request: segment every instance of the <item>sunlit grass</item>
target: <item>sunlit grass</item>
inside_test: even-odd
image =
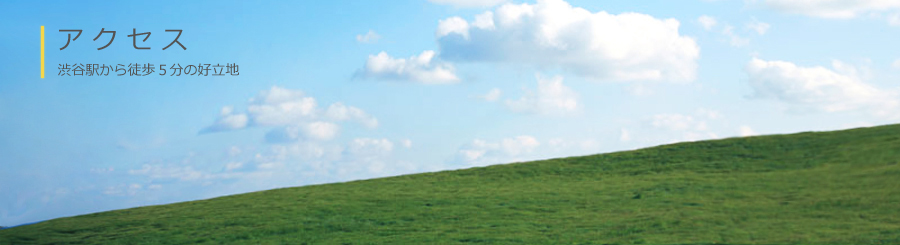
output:
[[[453,244],[476,243],[521,244],[687,243],[751,243],[898,244],[900,238],[900,124],[842,131],[740,138],[668,145],[632,151],[403,176],[343,183],[271,190],[199,201],[113,211],[60,219],[0,231],[0,244],[63,243],[181,244],[186,243],[287,244]]]

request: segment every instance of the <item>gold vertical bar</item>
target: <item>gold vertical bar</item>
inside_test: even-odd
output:
[[[41,73],[40,75],[42,79],[44,78],[45,70],[45,43],[44,26],[41,26],[40,41],[41,53],[40,60],[41,64],[40,71],[41,69]]]

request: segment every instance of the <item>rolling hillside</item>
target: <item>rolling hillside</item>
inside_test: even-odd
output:
[[[521,244],[691,243],[702,244],[725,243],[758,244],[785,243],[822,244],[899,244],[900,237],[900,124],[840,131],[739,138],[667,145],[638,150],[396,177],[264,191],[197,201],[112,211],[52,220],[35,224],[0,230],[0,244],[109,244],[181,244],[185,243],[286,244],[466,244],[474,243]]]

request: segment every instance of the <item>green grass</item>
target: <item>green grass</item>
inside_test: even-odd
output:
[[[109,244],[181,244],[185,243],[272,244],[623,244],[695,243],[792,244],[900,244],[900,124],[840,131],[739,138],[667,145],[632,151],[576,157],[322,185],[271,190],[197,201],[112,211],[52,220],[36,224],[0,230],[0,244]]]

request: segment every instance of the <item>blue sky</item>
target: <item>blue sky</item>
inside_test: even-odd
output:
[[[192,200],[269,189],[624,150],[675,142],[819,130],[832,130],[900,122],[900,3],[895,1],[793,0],[727,1],[509,1],[419,0],[415,1],[235,2],[208,1],[100,2],[0,1],[0,141],[0,225],[11,225],[108,210]],[[58,76],[59,63],[138,64],[238,63],[241,75],[220,77],[126,76],[88,77]],[[40,25],[46,28],[46,79],[39,78]],[[151,50],[134,50],[130,29],[152,33],[146,42],[137,42]],[[184,29],[179,41],[188,48],[160,50],[175,37],[165,29]],[[93,42],[101,28],[118,31],[113,44],[103,50],[95,50],[107,42],[106,35]],[[83,34],[62,51],[68,36],[59,29],[83,29]]]

